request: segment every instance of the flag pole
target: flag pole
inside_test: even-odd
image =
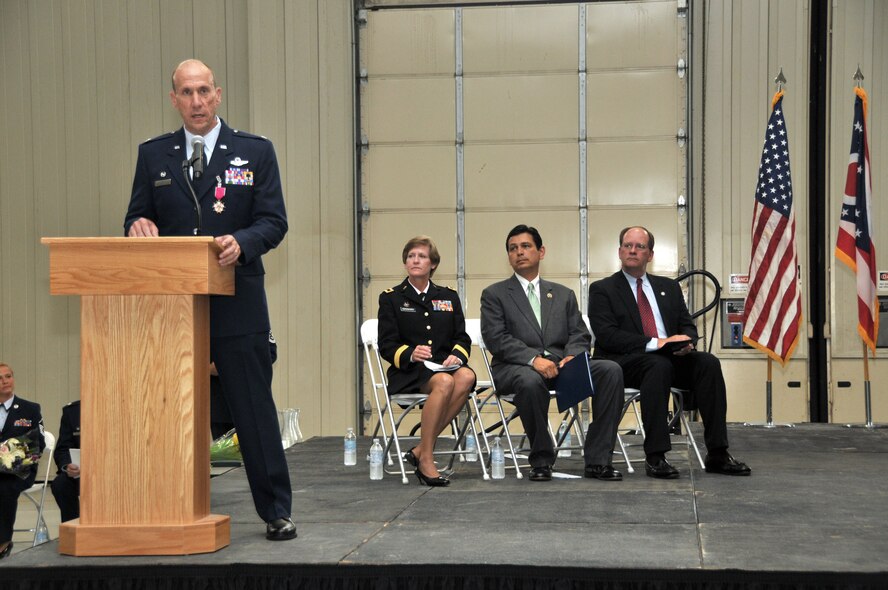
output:
[[[756,423],[744,422],[743,426],[750,427],[773,428],[780,427],[793,427],[796,425],[789,423],[779,424],[775,424],[773,420],[772,389],[772,352],[768,352],[767,358],[766,397],[766,422],[762,423]],[[778,73],[773,82],[777,85],[777,90],[773,100],[772,108],[781,96],[784,86],[787,82],[783,70],[781,65]],[[748,301],[745,305],[749,305]]]

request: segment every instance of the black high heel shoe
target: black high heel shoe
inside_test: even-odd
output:
[[[415,473],[421,484],[426,485],[432,487],[445,487],[450,485],[450,480],[440,476],[434,477],[429,477],[422,473],[418,466]]]
[[[418,469],[419,465],[418,460],[413,451],[417,447],[414,447],[407,451],[404,456],[404,459],[415,468]]]
[[[13,548],[13,543],[14,542],[10,541],[3,551],[0,551],[0,559],[6,558],[10,555]]]

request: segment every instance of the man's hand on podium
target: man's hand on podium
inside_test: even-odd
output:
[[[214,238],[219,246],[223,249],[218,258],[220,266],[227,266],[236,264],[241,254],[241,249],[237,241],[233,235],[225,235]]]
[[[139,218],[131,225],[128,234],[129,237],[158,237],[159,235],[158,228],[154,222],[146,218]]]

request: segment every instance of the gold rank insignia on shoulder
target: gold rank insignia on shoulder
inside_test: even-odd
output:
[[[394,291],[394,289],[393,288],[389,288],[385,290],[384,293],[393,293]]]

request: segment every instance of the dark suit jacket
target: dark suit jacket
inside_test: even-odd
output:
[[[4,426],[0,433],[0,442],[12,437],[22,436],[33,430],[38,431],[39,447],[42,452],[45,445],[41,427],[43,422],[39,404],[28,401],[14,394],[13,403]],[[9,474],[0,474],[0,486],[9,487],[20,491],[26,489],[33,484],[37,471],[37,464],[31,468],[32,472],[28,478],[22,479],[17,476]]]
[[[493,356],[492,367],[495,380],[498,372],[507,365],[527,365],[533,357],[548,351],[550,360],[557,362],[567,356],[574,356],[590,350],[591,338],[582,319],[574,293],[565,286],[540,279],[541,327],[537,322],[527,297],[515,275],[508,279],[489,286],[481,294],[481,327],[484,343]]]
[[[616,359],[626,354],[644,353],[646,344],[651,340],[644,334],[640,315],[633,291],[621,270],[611,276],[593,283],[589,288],[589,319],[595,339],[594,357]],[[679,334],[697,337],[697,331],[689,313],[679,284],[674,279],[648,274],[668,336]]]
[[[58,468],[57,474],[63,473],[63,468],[72,462],[70,449],[80,449],[80,401],[78,400],[68,404],[63,407],[58,438],[55,450],[53,454],[54,460]]]
[[[430,283],[424,301],[406,279],[399,285],[380,294],[378,314],[378,338],[380,353],[391,364],[387,371],[388,386],[391,393],[397,393],[421,386],[432,375],[422,363],[411,363],[410,358],[417,345],[432,346],[432,362],[441,363],[451,354],[467,364],[471,348],[471,340],[465,329],[465,320],[458,293],[450,288]]]
[[[267,332],[270,328],[264,286],[264,269],[261,256],[281,243],[288,227],[278,165],[273,146],[267,139],[230,128],[220,119],[221,129],[211,159],[203,176],[194,186],[202,211],[202,235],[217,236],[232,234],[240,245],[242,252],[235,274],[235,296],[211,296],[211,336],[216,337]],[[124,225],[125,235],[135,220],[142,217],[155,221],[161,236],[192,236],[197,218],[182,168],[186,152],[184,128],[174,132],[165,134],[140,144],[130,203]],[[225,190],[225,210],[218,214],[212,208],[215,201],[214,190],[220,180]]]

